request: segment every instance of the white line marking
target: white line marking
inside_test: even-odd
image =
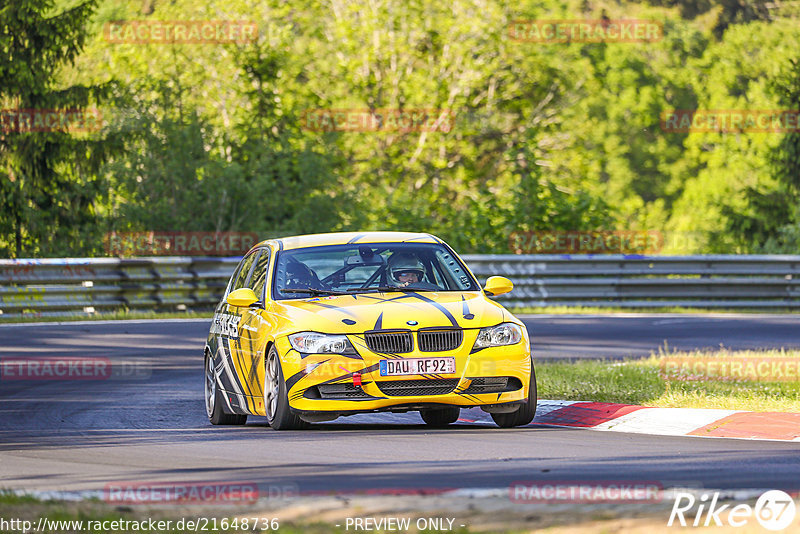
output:
[[[709,409],[670,408],[643,408],[609,421],[597,425],[593,428],[599,430],[611,430],[621,432],[638,433],[656,435],[685,435],[693,431],[738,412],[738,410]]]

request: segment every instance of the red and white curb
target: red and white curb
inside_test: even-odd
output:
[[[766,412],[756,412],[716,409],[672,408],[656,408],[634,405],[579,401],[538,400],[536,415],[532,425],[587,428],[592,430],[675,436],[690,436],[785,441],[800,441],[800,413]],[[480,423],[491,422],[490,416],[476,408],[462,411],[461,422]]]

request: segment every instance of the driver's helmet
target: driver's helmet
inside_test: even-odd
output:
[[[306,265],[298,261],[291,261],[287,263],[286,272],[286,282],[285,287],[295,289],[310,288],[314,281],[314,277],[310,268]]]
[[[401,284],[400,276],[406,274],[415,274],[417,278],[417,282],[421,282],[424,276],[425,272],[423,264],[416,255],[409,253],[395,253],[388,261],[388,267],[390,283],[397,284]]]

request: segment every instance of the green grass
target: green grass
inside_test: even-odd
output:
[[[57,322],[84,321],[115,320],[154,319],[192,319],[199,318],[212,320],[213,312],[209,311],[180,311],[170,312],[118,310],[118,311],[99,313],[89,315],[85,314],[78,314],[62,316],[38,316],[32,313],[30,316],[12,317],[5,317],[0,314],[0,324],[5,323]]]
[[[696,375],[688,379],[671,379],[661,371],[666,358],[683,358],[721,361],[725,358],[747,359],[756,362],[762,359],[787,358],[800,360],[800,350],[733,351],[723,350],[711,352],[680,352],[655,354],[646,359],[614,361],[602,360],[559,362],[541,362],[536,365],[538,396],[545,399],[577,400],[633,404],[660,407],[711,408],[762,411],[776,411],[800,413],[800,380],[781,381],[707,378]]]
[[[792,308],[765,309],[745,308],[734,308],[718,309],[671,307],[644,308],[602,307],[585,307],[554,306],[550,307],[508,307],[513,314],[600,314],[627,313],[771,313],[779,314],[792,313],[800,313],[800,309]],[[58,316],[42,316],[31,313],[27,315],[12,317],[5,317],[0,314],[0,324],[7,323],[54,322],[112,320],[151,319],[192,319],[196,318],[211,319],[213,315],[213,311],[144,311],[116,310],[91,314],[76,313],[72,315]]]

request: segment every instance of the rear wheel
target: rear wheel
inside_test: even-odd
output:
[[[458,418],[460,414],[460,407],[447,407],[445,408],[429,409],[421,410],[420,415],[426,424],[433,427],[443,427],[455,422]]]
[[[276,348],[273,345],[270,349],[265,364],[264,389],[264,403],[266,416],[271,427],[275,430],[288,430],[306,428],[308,424],[292,413],[289,407],[287,390]]]
[[[535,373],[532,358],[531,361],[531,369],[529,391],[528,402],[521,405],[516,411],[509,413],[492,413],[491,417],[500,428],[508,428],[526,425],[532,422],[535,415],[537,403],[537,393]]]
[[[217,385],[216,375],[213,360],[210,355],[206,354],[205,361],[205,384],[204,393],[206,410],[208,418],[213,425],[244,425],[247,419],[247,415],[232,414],[225,413],[223,408],[224,400],[222,394]]]

